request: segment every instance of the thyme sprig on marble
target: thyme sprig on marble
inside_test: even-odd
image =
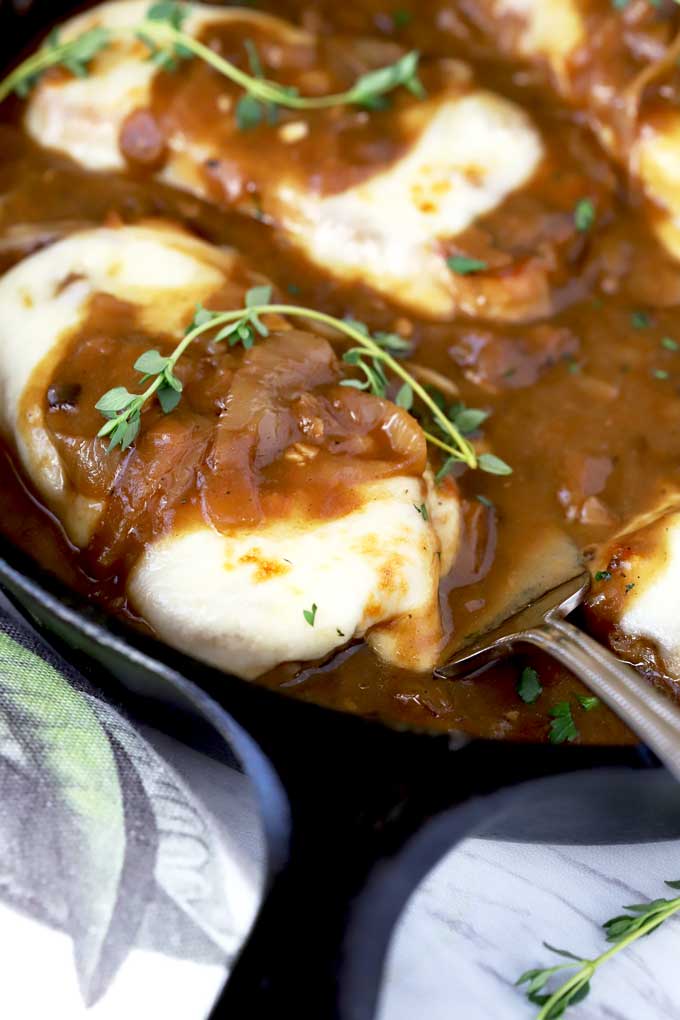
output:
[[[149,384],[141,393],[131,393],[123,386],[115,387],[103,395],[95,406],[107,420],[98,433],[102,437],[109,437],[109,451],[119,445],[125,451],[139,434],[142,410],[156,394],[165,414],[174,410],[181,398],[182,384],[175,374],[177,363],[189,346],[205,332],[217,330],[212,342],[227,341],[231,347],[241,343],[247,350],[258,337],[266,338],[270,332],[260,316],[271,314],[299,317],[328,326],[348,337],[355,344],[343,356],[344,362],[363,374],[363,379],[352,377],[342,380],[341,385],[362,389],[385,398],[391,377],[399,381],[397,399],[402,407],[408,408],[418,399],[438,426],[444,439],[425,431],[426,439],[445,452],[450,459],[473,468],[485,468],[484,461],[477,456],[473,446],[456,425],[442,410],[430,394],[394,355],[406,352],[408,346],[402,338],[390,333],[369,334],[364,324],[339,319],[316,310],[296,305],[270,303],[271,286],[258,286],[247,291],[244,308],[226,311],[212,311],[199,306],[184,336],[170,355],[164,356],[154,349],[146,352],[135,362],[135,368]]]
[[[543,943],[548,950],[564,958],[567,962],[540,969],[527,970],[515,983],[519,986],[526,985],[525,992],[530,1002],[541,1007],[534,1020],[557,1020],[563,1016],[568,1008],[584,1000],[591,990],[590,982],[598,969],[615,955],[640,938],[649,934],[680,910],[680,896],[671,899],[661,898],[645,903],[629,905],[623,908],[627,913],[612,918],[603,924],[607,941],[614,944],[610,948],[595,958],[580,957],[568,951]],[[567,971],[573,971],[558,988],[551,992],[545,990],[554,977]],[[675,890],[680,890],[680,881],[666,881],[666,885]]]
[[[139,39],[147,48],[150,60],[166,70],[173,70],[181,60],[197,57],[228,79],[242,88],[245,94],[237,105],[236,116],[240,128],[253,126],[282,107],[303,111],[349,104],[375,109],[385,105],[387,94],[401,86],[420,98],[425,94],[418,76],[419,55],[415,50],[406,54],[391,65],[364,74],[348,89],[340,93],[322,96],[302,96],[296,89],[265,78],[252,44],[247,49],[252,74],[242,70],[183,29],[184,24],[192,9],[191,4],[164,1],[151,5],[145,17],[137,24],[121,28],[94,27],[71,39],[62,42],[56,31],[50,34],[41,48],[24,61],[0,82],[0,102],[13,93],[25,98],[48,68],[64,67],[80,78],[88,76],[91,60],[117,39],[130,37]]]

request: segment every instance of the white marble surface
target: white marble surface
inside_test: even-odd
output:
[[[513,983],[524,970],[557,962],[542,945],[543,941],[594,957],[607,946],[598,925],[618,913],[624,904],[674,894],[664,887],[664,879],[680,879],[680,841],[646,845],[607,847],[534,846],[470,839],[448,854],[418,888],[406,910],[392,944],[378,1020],[531,1020],[537,1013]],[[680,1020],[680,917],[617,956],[597,973],[590,997],[566,1015],[574,1020]],[[230,773],[227,819],[214,764],[204,774],[195,754],[147,730],[157,747],[192,783],[242,847],[255,873],[263,858],[253,806],[245,777]]]
[[[598,924],[619,912],[623,904],[674,894],[664,889],[663,880],[680,878],[680,842],[624,847],[567,847],[535,846],[468,840],[444,859],[423,883],[410,903],[393,942],[379,1020],[530,1020],[537,1012],[512,984],[524,970],[558,961],[541,944],[543,940],[585,955],[599,955],[605,944]],[[566,1014],[574,1020],[678,1020],[680,1016],[680,920],[674,918],[656,932],[621,953],[597,972],[589,998]]]
[[[680,841],[641,846],[597,847],[531,846],[473,839],[468,840],[446,856],[419,887],[409,904],[392,943],[378,1020],[532,1020],[537,1011],[512,984],[523,970],[553,962],[542,940],[588,955],[598,955],[605,943],[598,924],[619,912],[623,904],[666,895],[663,879],[680,879]],[[0,931],[12,938],[3,942],[6,965],[1,1002],[15,1004],[7,1014],[13,1020],[35,1020],[49,1012],[50,1003],[60,1002],[59,1017],[114,1020],[129,1014],[130,993],[144,1015],[172,1016],[179,1020],[203,1020],[225,977],[222,967],[173,963],[170,972],[159,955],[136,950],[108,997],[92,1009],[83,1009],[74,976],[69,938],[1,908]],[[241,880],[230,884],[230,914],[234,935],[244,937],[258,897],[263,865],[263,846],[251,791],[245,777],[146,727],[142,733],[187,782],[217,823]],[[680,1020],[680,919],[673,919],[652,935],[621,953],[597,974],[590,997],[567,1014],[568,1020]],[[35,982],[26,978],[34,971],[37,946],[40,954],[43,981]]]
[[[616,847],[526,845],[470,839],[448,854],[421,884],[410,902],[393,939],[378,1020],[532,1020],[538,1011],[513,984],[524,970],[558,961],[542,945],[543,941],[593,957],[607,948],[599,924],[620,912],[622,905],[674,894],[664,886],[664,879],[680,879],[680,841]],[[566,1014],[571,1020],[680,1020],[680,921],[678,917],[623,952],[597,972],[589,998]],[[205,772],[198,756],[165,737],[146,731],[154,744],[192,784],[244,852],[253,878],[262,864],[262,848],[247,779],[231,771],[227,799],[214,762]]]

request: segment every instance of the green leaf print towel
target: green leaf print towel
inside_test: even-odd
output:
[[[226,766],[129,721],[45,647],[2,603],[0,609],[0,930],[4,961],[0,1006],[4,1015],[19,1020],[49,1015],[92,1020],[161,1016],[166,1020],[197,1020],[207,1015],[257,909],[261,854],[255,813],[244,778]]]

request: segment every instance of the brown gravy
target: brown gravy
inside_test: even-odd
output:
[[[37,150],[17,128],[17,108],[8,103],[0,130],[0,269],[77,227],[111,221],[135,222],[149,215],[169,216],[214,243],[234,246],[297,303],[360,319],[372,329],[406,329],[421,364],[456,380],[462,401],[491,412],[483,431],[489,446],[514,467],[508,479],[470,472],[457,479],[466,504],[466,550],[442,591],[444,618],[451,639],[472,633],[505,573],[529,545],[557,527],[584,549],[605,540],[624,522],[647,507],[654,491],[680,486],[680,354],[661,346],[662,337],[680,338],[680,267],[664,253],[650,232],[650,212],[617,166],[596,144],[583,114],[555,98],[540,67],[523,74],[503,57],[503,24],[495,50],[484,32],[484,3],[461,2],[453,8],[429,1],[390,15],[374,0],[344,5],[291,1],[269,6],[271,11],[323,33],[370,33],[399,48],[417,46],[427,55],[469,59],[481,82],[513,97],[535,115],[551,155],[540,177],[455,242],[469,257],[524,259],[539,251],[555,261],[556,310],[548,319],[511,326],[466,319],[436,324],[417,319],[362,288],[339,285],[293,251],[248,209],[217,209],[152,181],[142,158],[129,176],[87,174],[61,156]],[[584,688],[546,656],[532,653],[469,680],[447,683],[385,667],[361,644],[320,666],[282,667],[261,680],[292,695],[398,723],[524,739],[545,739],[551,705],[571,698],[582,741],[619,742],[631,739],[623,726],[603,707],[584,713],[572,697]],[[121,565],[133,551],[114,545],[99,559],[111,569],[101,572],[69,545],[57,523],[33,500],[7,449],[0,460],[0,525],[7,535],[68,584],[119,614],[129,615],[120,587]],[[345,164],[366,169],[395,157],[401,140],[383,135],[380,115],[349,130]],[[327,137],[341,127],[325,125],[305,142],[303,166],[322,165],[322,188],[338,187],[338,165]],[[587,81],[623,64],[619,38],[609,44],[598,34]],[[519,670],[529,663],[537,669],[545,692],[535,705],[525,705],[515,692]],[[584,195],[597,202],[598,227],[585,237],[571,229],[573,206]],[[172,427],[197,430],[211,396],[198,389]],[[79,379],[100,364],[106,348],[77,344],[71,348]],[[338,54],[348,51],[331,39],[325,44],[335,60],[331,88],[344,87],[353,76]],[[399,470],[403,457],[396,439],[391,448],[371,451],[388,472]],[[668,42],[676,14],[638,30]],[[336,369],[329,365],[318,376],[324,398],[333,401]],[[160,82],[157,102],[168,104],[183,80],[180,76]],[[187,70],[195,102],[208,88],[199,66]],[[55,428],[70,428],[68,410],[54,403]],[[50,381],[64,394],[73,381],[65,376]],[[205,372],[198,350],[191,371],[197,379]],[[215,513],[234,512],[222,502]]]

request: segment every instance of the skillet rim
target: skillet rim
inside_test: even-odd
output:
[[[472,737],[461,732],[437,733],[405,727],[294,698],[290,695],[230,675],[141,633],[68,587],[0,533],[0,586],[32,626],[36,618],[25,600],[14,594],[15,587],[54,619],[104,652],[104,659],[96,659],[39,619],[36,629],[39,637],[71,666],[82,670],[78,658],[112,676],[124,712],[139,692],[107,665],[106,656],[122,656],[125,664],[151,674],[169,690],[178,690],[185,703],[178,710],[178,699],[155,694],[141,699],[147,703],[141,718],[163,728],[158,716],[165,701],[177,715],[183,727],[196,719],[223,741],[232,758],[224,764],[237,765],[247,774],[256,797],[273,873],[289,856],[290,815],[308,795],[299,780],[300,762],[305,753],[295,748],[291,775],[287,774],[289,743],[276,741],[273,750],[266,742],[276,720],[295,726],[314,748],[329,735],[331,745],[357,739],[357,755],[366,757],[365,744],[379,758],[385,756],[422,772],[455,761],[460,750],[491,774],[499,766],[519,775],[496,784],[508,791],[508,809],[471,834],[480,838],[525,844],[579,845],[648,843],[680,839],[680,803],[677,785],[645,745],[565,745]],[[524,805],[513,792],[553,774],[577,816],[564,823],[565,802],[557,804],[547,785],[543,801],[525,797]],[[432,803],[426,818],[458,811],[454,797],[450,803],[446,790],[444,803]],[[474,799],[475,776],[463,775],[462,784]],[[430,799],[416,783],[408,796]],[[210,689],[210,680],[227,695],[223,698]],[[257,728],[264,718],[264,740]],[[98,688],[108,694],[111,685],[101,684]],[[97,687],[88,668],[83,674]],[[385,781],[371,777],[373,788]],[[430,763],[424,770],[418,758]],[[74,651],[74,660],[62,646]],[[441,774],[434,782],[442,788]]]
[[[359,720],[364,724],[398,734],[407,733],[457,744],[476,742],[509,746],[549,746],[547,741],[519,740],[477,736],[459,728],[443,731],[396,723],[378,716],[367,716],[339,708],[297,698],[283,689],[260,685],[257,680],[247,680],[211,664],[152,635],[142,633],[104,606],[73,589],[0,532],[0,589],[8,590],[14,581],[64,622],[83,631],[101,646],[113,645],[116,651],[133,659],[142,656],[156,666],[172,669],[202,689],[203,685],[194,673],[206,672],[212,677],[218,677],[242,691],[260,692],[259,697],[270,700],[272,704],[286,702],[329,717]],[[631,745],[590,743],[577,745],[565,745],[566,750],[573,747],[587,747],[611,750],[613,755],[645,746],[639,741]],[[42,635],[42,625],[38,632]]]

